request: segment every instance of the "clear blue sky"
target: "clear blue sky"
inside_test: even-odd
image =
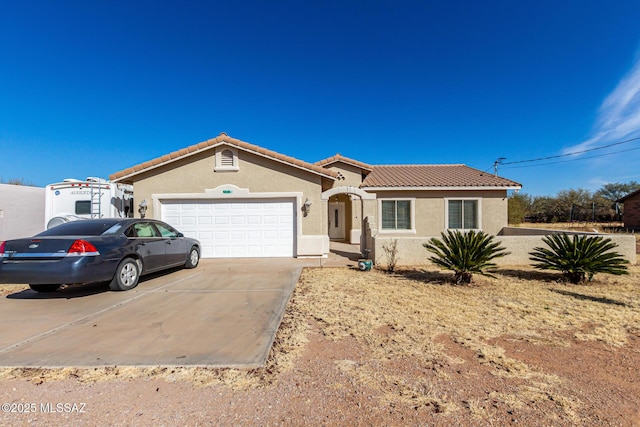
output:
[[[225,132],[232,136],[312,163],[338,153],[372,164],[411,163],[461,163],[489,171],[497,158],[506,157],[498,173],[523,184],[523,192],[535,195],[554,195],[560,190],[574,188],[596,190],[608,182],[640,181],[640,140],[578,155],[531,163],[509,163],[588,150],[640,136],[640,2],[636,1],[352,1],[348,0],[296,1],[47,1],[11,0],[0,2],[0,180],[20,178],[39,187],[68,177],[104,176]]]

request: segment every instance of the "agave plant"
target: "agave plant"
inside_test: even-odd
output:
[[[465,232],[448,230],[440,234],[442,239],[431,238],[428,243],[422,244],[426,249],[435,255],[429,258],[433,263],[445,269],[454,271],[454,284],[467,284],[471,282],[473,273],[477,273],[482,275],[491,276],[488,272],[495,270],[496,264],[492,260],[509,254],[499,243],[494,241],[494,237],[481,231],[477,232],[473,230]]]
[[[548,248],[537,247],[529,254],[532,261],[536,262],[533,267],[539,269],[561,271],[566,279],[573,284],[577,284],[587,280],[591,281],[595,273],[607,273],[617,275],[628,274],[627,261],[617,252],[611,250],[618,246],[607,238],[600,236],[574,235],[570,237],[564,233],[559,234],[552,234],[543,238],[543,242],[547,244]]]

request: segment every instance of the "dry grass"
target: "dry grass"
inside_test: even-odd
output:
[[[506,336],[536,344],[567,346],[567,336],[582,340],[595,340],[614,347],[623,345],[627,340],[628,331],[640,329],[640,289],[637,285],[640,272],[639,266],[631,266],[631,276],[598,275],[589,285],[566,285],[556,280],[559,276],[535,271],[527,267],[499,271],[495,278],[477,278],[472,286],[454,286],[447,283],[450,275],[433,269],[404,271],[394,275],[374,271],[367,273],[344,269],[317,269],[304,271],[297,291],[298,297],[296,309],[319,322],[323,334],[334,341],[353,336],[369,350],[368,360],[360,364],[354,374],[362,383],[380,390],[387,400],[402,402],[412,395],[412,405],[433,405],[444,412],[459,409],[431,384],[409,380],[407,374],[382,374],[379,365],[387,361],[416,358],[436,367],[441,363],[457,363],[450,359],[437,339],[441,335],[448,335],[457,343],[473,351],[481,362],[490,368],[495,376],[523,380],[526,384],[519,393],[500,396],[500,401],[514,408],[522,406],[524,402],[553,400],[570,419],[575,419],[575,402],[561,394],[556,387],[560,381],[556,376],[539,373],[520,361],[506,356],[503,348],[491,343],[494,338]],[[480,414],[481,410],[471,402],[468,409]]]
[[[67,379],[92,382],[116,379],[159,378],[168,381],[187,381],[202,385],[225,384],[235,389],[266,387],[277,382],[280,374],[295,365],[296,359],[305,346],[311,325],[317,325],[321,333],[329,340],[354,339],[367,354],[360,360],[340,360],[335,363],[337,369],[361,384],[379,392],[382,400],[389,404],[409,404],[417,407],[430,406],[441,412],[454,412],[461,409],[438,385],[438,378],[446,382],[448,373],[441,366],[461,364],[465,361],[448,355],[440,337],[446,336],[473,353],[497,377],[521,381],[523,385],[517,391],[491,396],[497,401],[516,409],[528,402],[555,402],[568,419],[575,419],[579,403],[563,394],[560,379],[552,375],[542,374],[521,361],[508,357],[494,339],[501,337],[547,345],[567,346],[567,338],[597,341],[614,348],[625,344],[630,331],[640,331],[640,266],[630,266],[630,276],[596,275],[594,281],[585,285],[567,285],[558,281],[559,275],[540,272],[524,266],[498,270],[495,278],[475,277],[475,283],[469,286],[454,286],[449,283],[451,275],[434,269],[411,269],[389,274],[379,271],[362,272],[345,268],[305,269],[287,310],[266,367],[247,371],[228,369],[183,368],[142,368],[110,367],[91,369],[0,369],[0,378],[27,378],[34,382]],[[423,366],[430,366],[433,378],[390,369],[389,363],[418,359]],[[478,400],[466,402],[466,410],[475,417],[483,417],[485,409]]]

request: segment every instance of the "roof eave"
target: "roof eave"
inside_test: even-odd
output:
[[[463,190],[518,190],[522,189],[522,185],[516,186],[376,186],[363,186],[359,187],[368,191],[435,191],[456,190],[454,191]]]
[[[196,154],[224,145],[230,145],[251,153],[280,163],[289,166],[330,179],[335,181],[338,178],[334,171],[327,170],[327,173],[322,173],[313,169],[308,168],[298,164],[285,161],[246,147],[239,146],[230,141],[222,140],[214,144],[186,153],[181,156],[167,160],[151,166],[135,171],[114,179],[111,178],[116,174],[109,175],[112,182],[122,182],[137,175],[148,172],[153,170],[170,164],[176,161],[184,159]]]

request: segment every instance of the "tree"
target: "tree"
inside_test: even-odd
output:
[[[509,254],[499,243],[494,241],[494,237],[481,231],[470,230],[466,232],[448,230],[441,233],[441,239],[433,238],[423,245],[428,251],[435,255],[428,258],[435,264],[448,270],[454,271],[455,275],[453,280],[455,284],[466,284],[471,283],[473,273],[490,276],[487,272],[495,270],[496,264],[492,260]]]
[[[11,178],[6,181],[6,184],[13,185],[30,186],[34,186],[32,185],[34,184],[25,182],[24,178]],[[5,183],[5,179],[0,179],[0,183]]]
[[[612,204],[621,198],[628,194],[640,189],[640,183],[635,181],[631,181],[628,183],[610,183],[605,185],[595,193],[599,196],[608,201]]]
[[[534,262],[533,267],[539,269],[561,271],[566,279],[573,284],[577,284],[587,280],[591,281],[595,273],[607,273],[616,275],[629,274],[626,266],[627,262],[619,253],[612,251],[617,245],[607,238],[600,236],[574,235],[569,237],[566,233],[548,235],[542,239],[548,248],[537,247],[529,254]]]
[[[530,214],[533,202],[532,201],[532,197],[526,194],[522,193],[513,193],[508,199],[508,220],[509,224],[519,224],[524,221]]]

